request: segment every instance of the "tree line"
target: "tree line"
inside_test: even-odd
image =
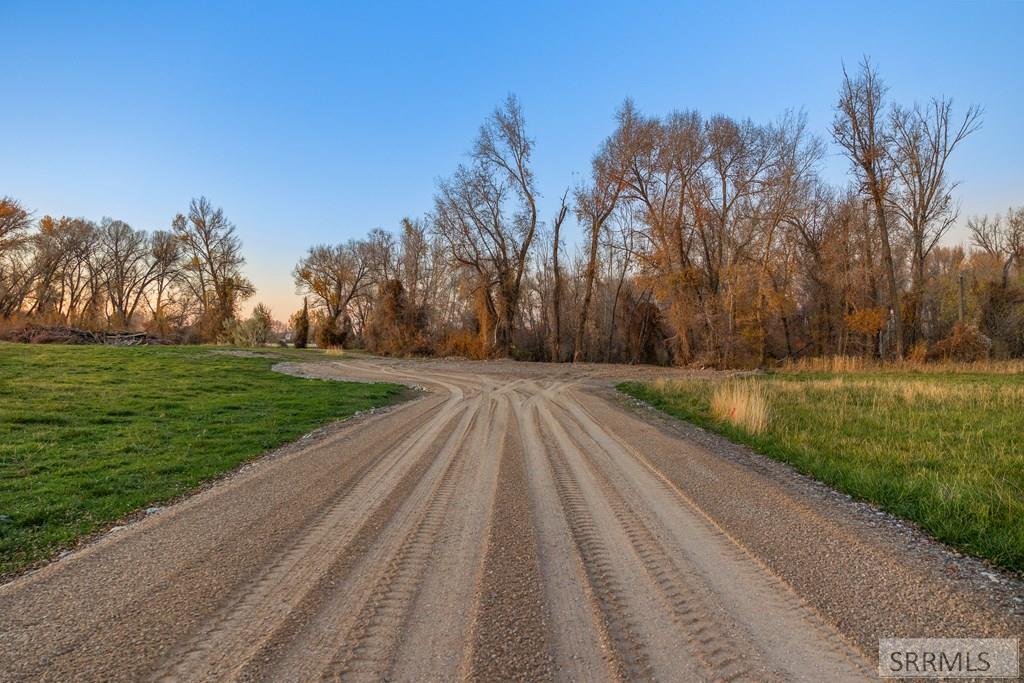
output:
[[[555,213],[541,217],[531,138],[520,102],[512,95],[485,120],[463,163],[437,184],[432,211],[421,218],[405,218],[395,232],[375,228],[362,238],[310,247],[292,272],[305,304],[290,321],[298,344],[309,338],[321,346],[363,346],[378,353],[505,357],[557,361],[599,361],[751,366],[788,358],[837,355],[921,359],[1024,356],[1024,208],[966,220],[970,244],[950,247],[942,241],[960,217],[948,160],[980,128],[982,111],[975,106],[958,113],[948,97],[909,106],[892,101],[874,66],[864,60],[853,73],[843,71],[832,124],[822,137],[809,130],[802,114],[787,113],[768,123],[689,111],[647,116],[627,99],[615,114],[613,128],[594,154],[585,180],[563,190]],[[272,322],[264,306],[245,322],[236,320],[241,303],[253,295],[235,226],[201,197],[163,231],[141,232],[120,221],[42,217],[37,221],[13,199],[0,200],[0,319],[60,321],[69,324],[150,329],[199,341],[264,341]],[[852,180],[844,187],[827,183],[820,172],[829,140],[845,155]],[[583,232],[579,244],[567,249],[565,232],[571,218]]]
[[[239,331],[236,318],[241,304],[255,293],[252,283],[241,273],[245,261],[235,226],[205,198],[193,199],[187,210],[173,219],[169,229],[150,232],[136,229],[124,221],[106,218],[98,223],[82,218],[43,216],[37,220],[17,201],[9,197],[0,199],[0,321],[25,321],[97,329],[144,329],[159,335],[175,336],[185,341],[218,341]],[[259,306],[254,319],[269,320],[269,311]]]
[[[660,117],[645,116],[628,99],[615,115],[615,128],[594,154],[587,180],[566,190],[554,215],[542,220],[532,162],[534,148],[519,101],[510,96],[484,123],[463,164],[437,186],[433,210],[421,220],[404,220],[398,235],[375,229],[365,239],[312,247],[294,268],[296,286],[306,295],[324,344],[362,344],[376,352],[457,354],[474,357],[510,356],[527,359],[749,365],[813,355],[853,355],[893,358],[1024,356],[1024,209],[968,219],[970,246],[946,246],[941,241],[960,216],[948,159],[982,125],[979,107],[956,113],[951,100],[937,97],[925,105],[892,103],[876,69],[866,60],[854,74],[844,72],[829,136],[847,158],[852,180],[845,188],[829,185],[820,175],[827,142],[808,130],[803,115],[788,113],[768,124],[685,110]],[[572,215],[583,230],[582,244],[567,254],[563,228]]]

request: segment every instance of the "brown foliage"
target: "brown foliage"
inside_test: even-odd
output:
[[[437,355],[464,358],[475,360],[481,360],[488,357],[488,351],[482,343],[479,335],[467,330],[455,330],[444,336],[435,347]]]
[[[992,346],[992,341],[975,327],[958,323],[954,327],[950,336],[935,343],[929,350],[927,355],[929,360],[953,361],[962,362],[974,362],[987,359]]]

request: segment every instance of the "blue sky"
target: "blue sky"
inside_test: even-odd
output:
[[[141,229],[165,228],[194,195],[206,194],[238,225],[259,298],[283,320],[298,305],[289,272],[309,244],[357,237],[374,227],[395,228],[401,217],[430,211],[436,178],[449,174],[462,159],[484,117],[511,91],[520,97],[536,145],[536,174],[548,217],[563,189],[587,171],[591,154],[612,128],[614,111],[628,95],[649,115],[690,108],[767,122],[789,109],[805,110],[811,130],[826,138],[844,62],[852,66],[866,53],[877,64],[893,98],[908,103],[941,94],[954,97],[960,112],[971,102],[985,107],[984,128],[966,143],[952,164],[965,216],[1024,204],[1024,2],[832,3],[366,3],[141,3],[0,2],[0,25],[4,25],[1,189],[40,214],[120,218]],[[835,182],[846,182],[845,164],[831,146],[824,173]],[[965,239],[959,226],[951,241]]]

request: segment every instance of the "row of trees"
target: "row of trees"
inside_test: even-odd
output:
[[[808,131],[803,115],[788,114],[768,124],[685,111],[661,117],[644,116],[629,100],[617,112],[615,129],[595,153],[587,181],[565,191],[558,209],[547,221],[541,219],[532,162],[533,150],[519,102],[512,96],[485,121],[465,163],[438,184],[433,211],[421,221],[405,220],[397,236],[377,229],[362,240],[312,247],[294,269],[296,286],[307,296],[322,343],[363,344],[378,352],[510,356],[536,359],[751,365],[787,357],[840,354],[896,357],[967,353],[1024,354],[1024,295],[1020,284],[1024,254],[1024,210],[970,219],[971,247],[945,247],[941,241],[960,216],[947,166],[952,155],[981,125],[981,112],[975,106],[958,115],[947,98],[909,107],[888,103],[886,88],[867,61],[853,74],[844,73],[830,136],[849,161],[853,183],[840,189],[826,184],[818,173],[827,143]],[[583,230],[583,243],[567,255],[563,232],[570,215]]]
[[[186,212],[175,217],[169,229],[150,232],[135,229],[123,221],[104,218],[99,224],[80,218],[43,216],[37,220],[16,200],[0,198],[0,320],[18,319],[89,328],[121,329],[142,328],[163,335],[178,333],[195,340],[213,341],[227,334],[242,302],[255,292],[252,283],[240,272],[245,262],[235,226],[205,198],[194,199]]]
[[[826,184],[819,172],[827,142],[809,131],[803,116],[789,113],[768,124],[684,110],[661,117],[646,116],[627,100],[616,114],[614,128],[593,157],[587,180],[565,190],[553,216],[540,216],[533,150],[520,103],[511,96],[485,121],[463,164],[437,185],[433,210],[420,220],[405,219],[397,232],[373,229],[365,238],[310,248],[292,271],[306,304],[293,318],[297,339],[309,337],[321,346],[364,345],[377,352],[505,356],[535,359],[755,365],[775,359],[834,354],[892,357],[971,354],[1024,355],[1024,209],[968,219],[969,247],[942,244],[960,215],[947,165],[954,152],[981,126],[981,111],[973,106],[958,115],[947,98],[907,107],[892,102],[875,69],[865,61],[854,74],[844,73],[829,138],[848,159],[852,182],[844,188]],[[119,221],[30,215],[15,199],[0,199],[0,320],[22,319],[84,327],[141,328],[194,340],[262,343],[275,325],[263,306],[246,322],[236,320],[241,303],[253,295],[235,228],[206,198],[195,199],[167,230],[146,233]],[[567,251],[565,227],[574,218],[584,239]]]

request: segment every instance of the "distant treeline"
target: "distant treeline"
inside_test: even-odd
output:
[[[827,144],[807,129],[803,115],[788,114],[769,124],[681,110],[660,118],[643,115],[628,99],[615,115],[615,128],[594,154],[588,180],[565,190],[555,216],[541,217],[532,160],[534,149],[519,102],[511,96],[484,122],[464,164],[437,185],[433,211],[419,219],[405,219],[397,233],[374,229],[363,239],[311,247],[293,270],[295,283],[309,304],[292,321],[322,346],[363,346],[375,352],[396,354],[748,366],[786,359],[834,355],[926,359],[1024,356],[1024,209],[966,220],[972,243],[962,248],[940,243],[960,216],[947,161],[981,125],[981,111],[973,106],[958,114],[948,98],[907,106],[891,103],[876,70],[865,61],[853,75],[844,71],[829,137],[849,160],[852,182],[848,187],[829,186],[818,173]],[[235,320],[241,302],[253,294],[233,225],[205,199],[197,200],[165,230],[147,234],[114,220],[33,218],[17,201],[0,202],[0,318],[139,329],[196,340],[264,341],[272,320],[263,306],[245,324]],[[584,231],[581,245],[567,253],[562,233],[570,215]]]
[[[829,187],[818,174],[826,144],[807,130],[802,116],[788,114],[768,125],[683,110],[660,118],[645,116],[628,100],[616,114],[617,127],[594,154],[589,180],[565,191],[559,211],[546,222],[538,216],[532,145],[519,102],[511,96],[483,125],[465,163],[437,186],[434,211],[420,220],[405,220],[398,235],[374,229],[366,239],[312,247],[293,272],[327,335],[321,342],[362,344],[374,351],[397,354],[427,353],[565,360],[756,365],[777,359],[835,355],[914,359],[1024,356],[1024,208],[968,220],[971,247],[948,247],[939,243],[958,218],[956,183],[945,171],[950,156],[981,124],[981,111],[973,106],[956,116],[950,99],[906,107],[886,102],[886,89],[867,61],[855,75],[844,72],[830,136],[849,160],[853,181],[849,187]],[[567,255],[561,232],[570,214],[583,226],[584,244]]]
[[[186,212],[173,218],[169,230],[139,231],[123,221],[106,218],[97,223],[81,218],[43,216],[37,220],[13,198],[0,198],[0,319],[8,329],[25,323],[73,326],[86,329],[143,330],[162,337],[172,337],[185,342],[229,340],[240,330],[236,317],[241,303],[255,293],[252,284],[240,271],[245,262],[235,226],[205,198],[194,199]],[[259,306],[255,316],[266,320],[269,334],[269,312]]]

